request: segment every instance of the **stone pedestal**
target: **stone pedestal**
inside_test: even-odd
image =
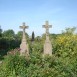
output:
[[[23,56],[29,56],[29,52],[28,45],[26,42],[22,42],[20,45],[20,50],[21,48],[20,53],[20,55]]]
[[[50,55],[51,57],[52,53],[52,47],[51,42],[48,38],[46,41],[45,39],[44,48],[44,55]]]

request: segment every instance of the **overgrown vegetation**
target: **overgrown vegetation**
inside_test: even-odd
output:
[[[0,77],[77,77],[77,35],[75,32],[74,34],[75,28],[69,28],[67,29],[66,30],[61,33],[63,34],[50,34],[50,39],[52,43],[53,47],[53,54],[52,56],[48,56],[48,55],[44,57],[42,56],[43,50],[43,44],[45,39],[45,35],[44,35],[41,37],[36,37],[34,42],[31,43],[30,39],[28,40],[29,44],[29,47],[30,55],[29,59],[26,59],[26,58],[19,55],[18,53],[13,55],[8,55],[4,56],[4,58],[1,64],[0,65]],[[16,42],[9,42],[11,43],[10,45],[14,44],[16,43],[17,44]],[[10,48],[8,47],[6,47],[5,51],[8,48]],[[18,47],[20,43],[19,44],[19,40],[18,42]],[[9,46],[12,47],[12,48],[9,49],[12,49],[13,47],[13,46]],[[14,48],[17,47],[16,45]],[[18,37],[22,36],[19,34],[20,36]],[[6,40],[2,41],[5,42],[5,41]],[[17,40],[16,38],[15,41]],[[17,38],[19,39],[21,38]],[[2,42],[1,40],[0,42]]]

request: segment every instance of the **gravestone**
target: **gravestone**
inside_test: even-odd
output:
[[[49,28],[53,27],[52,26],[51,24],[50,26],[47,20],[45,23],[45,25],[43,25],[43,28],[47,29],[46,30],[46,39],[44,45],[44,54],[42,55],[50,55],[51,57],[52,53],[52,47],[51,42],[49,38]]]
[[[27,42],[25,33],[25,29],[27,29],[29,27],[25,25],[25,24],[24,22],[22,26],[19,27],[24,30],[23,31],[22,41],[20,45],[20,50],[21,48],[20,52],[20,55],[23,56],[24,56],[28,57],[29,55],[28,43]]]

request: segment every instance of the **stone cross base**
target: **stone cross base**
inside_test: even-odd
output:
[[[51,41],[50,40],[46,40],[44,46],[44,55],[50,55],[51,57],[52,53],[52,48]]]
[[[27,45],[26,42],[22,42],[20,46],[20,50],[21,48],[20,53],[21,56],[25,56],[28,57],[29,55],[28,43]]]

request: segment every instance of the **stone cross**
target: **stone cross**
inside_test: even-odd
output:
[[[43,28],[46,28],[46,35],[49,35],[49,28],[51,28],[53,26],[48,24],[50,23],[47,21],[46,21],[44,26],[43,24]]]
[[[23,21],[23,25],[19,27],[22,29],[23,29],[23,31],[22,42],[27,40],[26,39],[25,36],[26,38],[25,33],[25,29],[29,28],[28,27],[28,25],[27,27]]]
[[[52,55],[52,48],[51,41],[49,39],[49,28],[53,27],[52,26],[51,24],[50,26],[47,20],[45,23],[45,25],[43,25],[43,28],[46,28],[46,38],[44,46],[44,55],[48,55],[46,54],[51,55]]]
[[[27,42],[25,34],[25,29],[27,29],[29,27],[25,25],[25,24],[24,22],[22,26],[19,27],[22,29],[23,29],[23,33],[22,40],[20,47],[21,51],[20,49],[20,55],[27,56],[29,56],[29,51]]]

